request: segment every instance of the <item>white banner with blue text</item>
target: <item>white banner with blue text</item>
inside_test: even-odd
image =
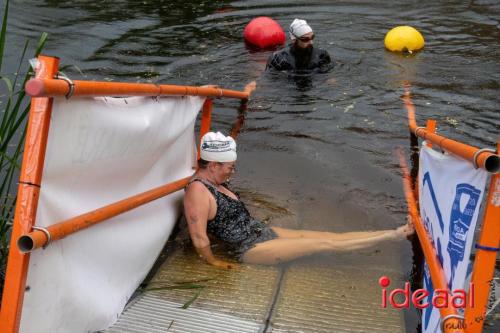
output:
[[[471,270],[470,255],[473,243],[474,234],[487,179],[487,172],[481,169],[475,169],[470,162],[450,154],[438,152],[428,147],[424,141],[420,152],[418,186],[421,217],[427,231],[432,238],[434,247],[445,274],[450,292],[453,293],[453,302],[459,313],[463,313],[464,303],[469,301],[464,295],[463,291],[468,291],[469,287],[466,282]],[[422,333],[441,333],[441,325],[439,309],[433,299],[443,298],[444,294],[434,289],[427,264],[424,266],[424,288],[430,293],[424,301],[430,305],[422,311]]]

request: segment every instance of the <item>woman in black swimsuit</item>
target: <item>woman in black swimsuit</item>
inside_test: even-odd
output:
[[[236,145],[233,139],[218,133],[209,132],[202,138],[201,153],[202,158],[199,162],[199,168],[186,188],[184,203],[185,214],[191,239],[197,252],[211,264],[219,267],[230,268],[235,265],[215,258],[211,250],[208,233],[228,244],[239,257],[240,261],[258,264],[276,264],[316,253],[332,251],[348,251],[365,248],[386,240],[402,239],[413,232],[412,226],[408,224],[393,230],[339,233],[299,230],[271,227],[251,217],[245,206],[232,191],[223,185],[233,173],[236,159]]]

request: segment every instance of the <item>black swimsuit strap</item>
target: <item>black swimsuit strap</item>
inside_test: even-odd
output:
[[[227,198],[238,202],[242,202],[239,200],[239,196],[236,192],[236,195],[237,199],[234,198],[223,192],[218,190],[216,186],[212,183],[206,180],[201,178],[196,177],[192,179],[191,179],[186,186],[186,187],[190,185],[191,183],[195,181],[199,181],[204,184],[207,188],[214,196],[217,202],[218,201],[222,194],[222,198]],[[225,188],[229,190],[230,191],[227,187],[228,186],[222,186]]]
[[[186,186],[186,187],[190,185],[192,182],[197,181],[198,181],[204,184],[211,193],[215,196],[219,192],[214,184],[213,184],[206,180],[201,178],[196,177],[192,179],[191,179]]]

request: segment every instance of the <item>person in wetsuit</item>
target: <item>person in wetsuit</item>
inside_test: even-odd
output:
[[[202,137],[200,152],[199,168],[185,188],[184,205],[184,210],[190,236],[197,253],[212,265],[225,268],[234,268],[235,264],[216,258],[212,252],[209,234],[227,244],[238,256],[239,261],[248,263],[272,265],[317,253],[332,251],[348,251],[365,248],[386,240],[402,239],[413,232],[412,226],[408,224],[393,230],[339,233],[288,229],[269,226],[251,216],[244,204],[225,184],[234,172],[236,157],[236,143],[231,137],[227,137],[220,133],[209,132]]]
[[[274,52],[269,58],[266,66],[266,70],[272,69],[280,71],[308,71],[317,70],[321,72],[325,72],[329,70],[331,66],[331,58],[327,51],[322,49],[313,47],[313,40],[315,36],[312,29],[305,20],[295,19],[290,26],[289,31],[290,37],[292,44],[284,49]]]

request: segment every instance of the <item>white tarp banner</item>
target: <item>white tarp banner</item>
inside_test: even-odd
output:
[[[192,175],[196,156],[194,128],[196,118],[205,98],[187,97],[153,98],[149,97],[115,98],[103,97],[99,98],[56,98],[54,102],[36,221],[37,226],[47,226],[179,179]],[[182,190],[162,198],[50,244],[46,249],[34,251],[31,255],[20,329],[21,333],[67,333],[92,332],[106,328],[115,322],[130,297],[151,268],[169,236],[180,213]]]
[[[419,198],[421,218],[428,232],[431,236],[438,256],[442,264],[450,290],[463,289],[467,290],[466,279],[470,272],[470,256],[476,224],[486,184],[487,172],[481,169],[474,169],[471,163],[460,158],[432,150],[424,142],[420,151],[419,172]],[[430,294],[425,302],[431,304],[422,312],[422,333],[441,333],[439,309],[432,306],[433,288],[428,267],[425,264],[424,273],[424,289],[428,290]]]

